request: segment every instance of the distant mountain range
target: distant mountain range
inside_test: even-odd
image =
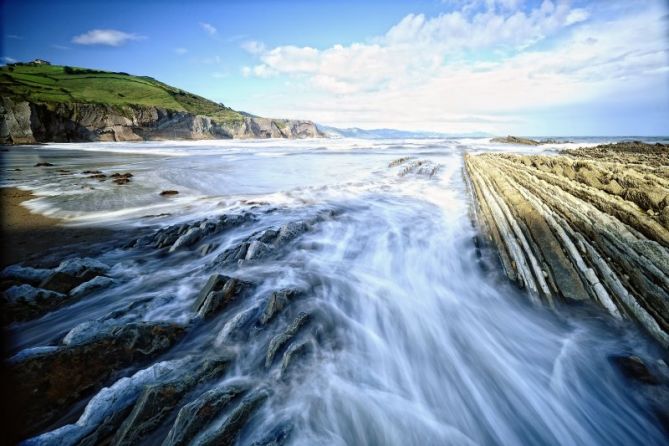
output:
[[[489,137],[494,135],[484,132],[445,133],[437,132],[411,131],[384,128],[382,129],[341,128],[339,128],[318,124],[318,128],[329,137],[344,137],[368,139],[392,139],[396,138],[413,139],[411,138],[419,139],[465,137]]]

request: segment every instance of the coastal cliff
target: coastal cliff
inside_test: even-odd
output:
[[[665,347],[669,346],[669,146],[634,142],[599,146],[591,149],[570,150],[559,156],[528,156],[501,154],[466,155],[465,164],[477,202],[478,221],[492,246],[496,249],[507,276],[525,288],[534,302],[553,306],[559,301],[595,301],[616,319],[634,319]]]
[[[130,105],[120,108],[102,104],[82,104],[78,103],[49,105],[24,101],[14,102],[11,98],[3,97],[0,103],[0,143],[20,144],[24,143],[47,142],[117,141],[222,139],[235,138],[302,138],[323,136],[311,121],[283,120],[255,117],[244,117],[238,120],[219,122],[207,116],[149,106]]]
[[[17,144],[48,142],[129,141],[180,139],[279,138],[299,138],[324,136],[312,121],[262,118],[238,111],[147,77],[79,68],[30,63],[15,64],[0,68],[0,144]]]

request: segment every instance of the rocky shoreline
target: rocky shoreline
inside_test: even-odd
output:
[[[29,144],[41,142],[139,141],[150,140],[187,140],[249,138],[303,138],[324,136],[312,121],[287,120],[245,116],[238,120],[219,122],[207,116],[149,106],[138,105],[119,107],[102,104],[76,103],[42,104],[0,96],[0,144]]]
[[[26,439],[24,445],[103,444],[122,445],[158,441],[166,445],[191,444],[199,434],[198,444],[234,444],[239,433],[280,383],[289,381],[300,364],[314,357],[318,346],[329,341],[321,337],[334,328],[325,314],[314,307],[306,289],[277,289],[263,292],[261,283],[243,278],[245,269],[264,263],[279,261],[301,237],[319,225],[336,217],[337,211],[322,212],[276,227],[269,227],[237,241],[211,260],[208,277],[186,314],[186,323],[143,321],[143,316],[152,308],[165,303],[162,298],[137,300],[94,320],[79,324],[50,343],[21,350],[8,359],[5,373],[12,384],[9,403],[23,415],[14,426],[17,439]],[[2,308],[4,325],[34,319],[91,298],[96,292],[121,285],[111,266],[92,258],[68,257],[53,269],[15,265],[2,270]],[[146,258],[153,257],[184,259],[205,256],[218,246],[221,234],[246,228],[257,219],[251,211],[166,227],[109,248]],[[220,325],[221,320],[227,321],[213,344],[196,354],[192,352],[175,360],[172,352],[177,344],[192,342],[206,326]],[[244,381],[212,387],[232,365],[237,367],[249,360],[260,372]],[[291,427],[286,425],[266,433],[257,445],[281,445],[288,437]],[[228,312],[253,297],[262,299],[258,305],[233,317]],[[227,346],[252,344],[265,342],[264,351],[249,347],[239,353]],[[223,424],[213,422],[227,412]],[[72,420],[71,413],[81,414]]]
[[[477,203],[476,210],[477,220],[490,244],[496,249],[507,277],[526,289],[532,301],[552,306],[559,302],[592,301],[603,307],[613,318],[635,320],[665,348],[669,347],[669,145],[621,142],[587,149],[568,150],[557,156],[495,154],[465,155],[465,165]]]

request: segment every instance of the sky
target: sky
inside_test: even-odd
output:
[[[1,7],[2,63],[43,58],[53,63],[146,75],[237,109],[267,117],[307,119],[338,127],[389,128],[459,133],[479,131],[496,134],[559,135],[669,135],[669,0],[512,0],[314,1],[242,0],[220,1],[69,1],[2,0]]]

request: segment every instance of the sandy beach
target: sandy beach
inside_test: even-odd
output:
[[[54,262],[48,255],[58,250],[58,259],[64,255],[63,249],[75,249],[79,252],[87,253],[96,251],[95,246],[113,237],[114,231],[103,228],[79,227],[69,227],[63,226],[60,220],[33,213],[21,203],[36,197],[31,192],[10,187],[0,189],[0,206],[1,210],[0,227],[3,242],[0,263],[2,267],[17,263],[46,266]]]

